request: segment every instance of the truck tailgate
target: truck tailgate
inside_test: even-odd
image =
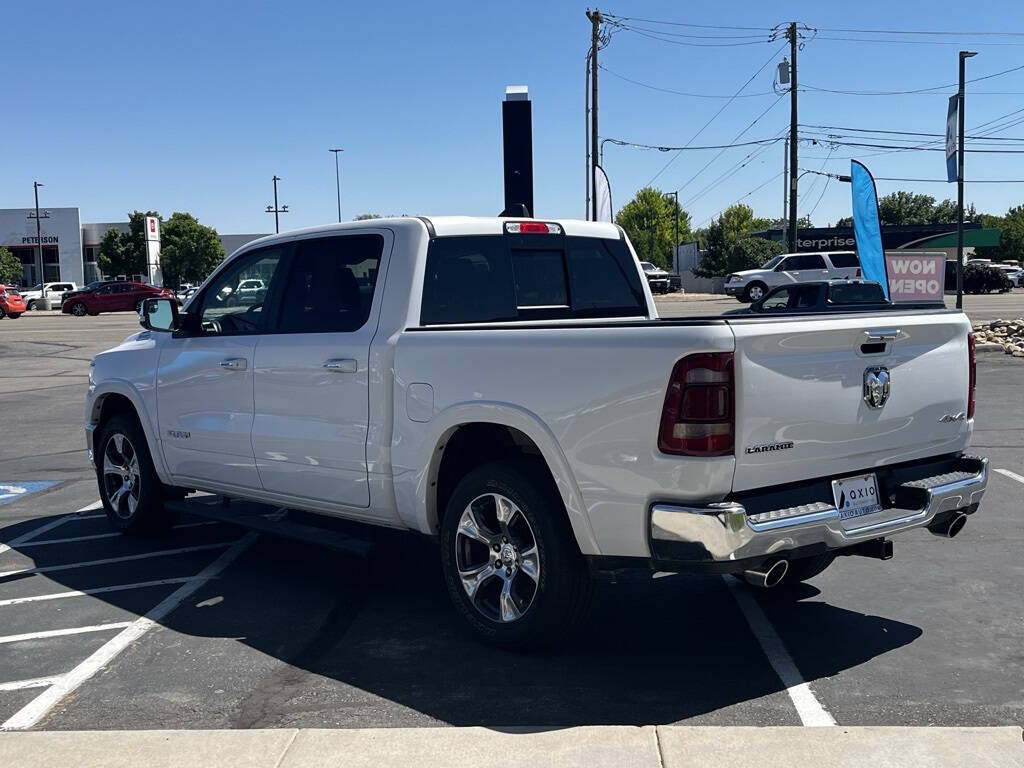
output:
[[[909,314],[888,313],[798,318],[738,318],[729,322],[735,334],[736,417],[736,462],[732,489],[740,491],[841,474],[965,449],[973,423],[966,419],[969,379],[967,334],[971,326],[963,313],[941,311]],[[890,385],[889,396],[881,407],[871,407],[864,397],[866,371],[879,368],[887,369]],[[871,337],[895,336],[881,343]]]

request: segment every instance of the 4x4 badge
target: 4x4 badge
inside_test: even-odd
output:
[[[863,389],[863,398],[869,407],[878,409],[883,407],[889,397],[891,381],[889,370],[884,367],[872,367],[864,370]]]

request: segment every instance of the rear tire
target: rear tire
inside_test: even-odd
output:
[[[36,300],[31,300],[27,303],[26,307],[27,311],[34,311],[36,302],[34,301]]]
[[[5,318],[7,313],[6,312],[1,306],[0,309],[0,320],[4,319]]]
[[[18,319],[21,315],[22,313],[18,312],[20,313],[11,313],[7,316],[11,319]]]
[[[100,495],[108,521],[115,530],[128,534],[154,534],[167,532],[177,520],[177,513],[165,508],[164,502],[168,495],[155,470],[144,433],[135,417],[118,413],[102,425],[95,458]]]
[[[459,615],[478,639],[499,646],[521,649],[549,646],[565,640],[572,629],[583,621],[589,608],[592,592],[590,575],[569,526],[561,498],[549,477],[536,465],[523,460],[489,463],[470,472],[456,487],[450,499],[441,525],[442,570],[450,597]]]

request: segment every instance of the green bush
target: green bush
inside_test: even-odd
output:
[[[1013,287],[1004,271],[985,264],[968,263],[964,268],[964,292],[971,294],[988,293],[992,291],[1008,291]]]

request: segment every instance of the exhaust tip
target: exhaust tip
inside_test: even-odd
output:
[[[967,519],[967,515],[963,513],[957,513],[953,518],[949,524],[946,536],[951,539],[958,535],[966,525]]]
[[[749,569],[743,572],[744,580],[753,585],[762,588],[772,588],[781,583],[788,571],[788,560],[781,559],[776,561],[766,568]]]

